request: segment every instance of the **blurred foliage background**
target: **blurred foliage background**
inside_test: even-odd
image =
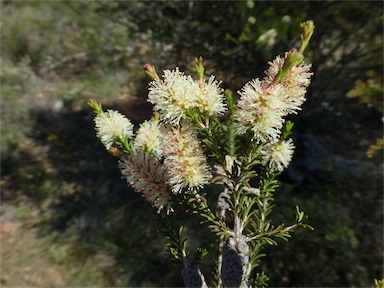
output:
[[[155,65],[159,71],[177,66],[192,74],[194,56],[203,56],[208,74],[213,74],[223,81],[223,87],[237,92],[248,80],[262,76],[269,60],[293,47],[298,47],[300,31],[298,23],[311,18],[317,27],[306,56],[307,62],[313,63],[314,77],[302,113],[292,118],[295,123],[294,139],[296,147],[293,163],[281,177],[281,185],[276,196],[275,219],[289,222],[293,218],[296,203],[306,212],[315,231],[298,231],[289,242],[269,248],[262,267],[270,278],[269,285],[273,287],[372,287],[375,280],[383,277],[383,3],[379,1],[247,1],[1,1],[1,8],[1,258],[1,284],[8,286],[70,287],[89,286],[182,286],[180,268],[165,257],[164,239],[159,233],[160,223],[155,211],[138,195],[128,188],[120,176],[115,158],[108,154],[95,137],[92,113],[85,103],[91,98],[101,101],[105,107],[117,109],[126,114],[137,125],[151,116],[151,107],[146,101],[148,80],[142,70],[142,65],[148,62]],[[187,235],[194,241],[208,232],[196,221],[181,215],[180,222],[187,221]]]

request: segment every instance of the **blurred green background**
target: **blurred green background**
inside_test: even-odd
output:
[[[121,178],[116,159],[107,153],[96,137],[93,126],[93,115],[85,103],[91,98],[101,101],[105,107],[118,109],[132,120],[136,126],[151,115],[151,107],[146,101],[148,79],[142,69],[144,63],[154,64],[159,71],[176,67],[193,74],[195,56],[203,56],[207,72],[224,81],[222,86],[236,92],[249,80],[262,76],[268,61],[298,45],[300,32],[299,23],[309,19],[315,21],[316,29],[306,55],[307,62],[312,63],[314,75],[302,113],[291,118],[295,123],[293,139],[297,148],[289,169],[280,177],[281,185],[276,194],[277,206],[273,213],[274,220],[293,221],[296,203],[307,213],[314,231],[298,231],[290,241],[268,248],[262,267],[270,278],[269,285],[273,287],[373,287],[373,281],[383,276],[383,1],[252,1],[96,1],[1,1],[1,285],[6,286],[65,287],[104,286],[182,286],[180,267],[165,257],[164,239],[158,232],[160,223],[155,211],[140,196],[129,189]],[[186,216],[179,220],[188,222],[187,235],[205,236],[206,230]]]

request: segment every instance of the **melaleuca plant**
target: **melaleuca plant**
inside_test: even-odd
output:
[[[221,84],[214,76],[206,77],[201,57],[196,60],[197,77],[187,76],[177,68],[173,70],[164,70],[161,78],[151,64],[144,65],[144,69],[150,78],[148,100],[153,106],[154,113],[153,118],[142,123],[135,133],[131,121],[118,112],[110,110],[104,111],[99,103],[90,99],[89,104],[97,114],[95,120],[97,135],[108,151],[120,159],[118,165],[129,186],[142,195],[158,212],[163,220],[170,255],[180,261],[183,280],[187,287],[208,287],[205,278],[198,265],[209,251],[200,247],[190,252],[181,227],[175,227],[172,215],[175,209],[185,209],[186,213],[200,217],[202,224],[207,226],[217,237],[217,265],[210,271],[215,270],[215,281],[209,285],[219,287],[238,287],[265,286],[268,279],[264,272],[251,273],[261,262],[263,245],[277,245],[276,239],[288,239],[293,231],[300,227],[312,228],[303,222],[308,217],[296,206],[296,222],[288,226],[283,223],[277,226],[272,225],[270,214],[274,205],[274,194],[279,185],[276,177],[290,164],[295,146],[290,137],[293,123],[285,119],[287,115],[299,113],[311,78],[310,66],[304,62],[303,54],[314,30],[313,21],[301,23],[302,31],[300,49],[292,49],[270,62],[264,78],[251,80],[240,89],[237,104],[230,91],[222,91]],[[213,184],[222,186],[213,204],[207,200],[206,187]]]

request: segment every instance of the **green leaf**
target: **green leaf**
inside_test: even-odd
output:
[[[182,245],[181,246],[183,251],[186,251],[187,239],[185,239],[182,241]]]
[[[261,239],[270,245],[275,246],[273,245],[277,245],[277,242],[271,238],[267,237],[264,237]]]
[[[255,287],[267,287],[268,285],[269,278],[267,277],[263,271],[261,273],[257,273],[253,281],[252,286]]]
[[[276,234],[276,237],[280,238],[286,241],[288,241],[291,236],[289,233],[280,233]]]
[[[282,136],[282,140],[286,140],[292,133],[292,128],[293,130],[294,123],[290,121],[287,121],[284,127],[284,128]]]
[[[224,93],[226,100],[228,108],[232,116],[234,114],[235,106],[233,99],[233,95],[231,90],[227,89],[224,92]]]
[[[296,207],[296,221],[299,223],[301,223],[303,220],[305,216],[304,212],[300,211],[299,207],[297,205]]]
[[[174,247],[169,247],[169,251],[172,256],[177,259],[179,259],[178,253],[177,249],[173,248]]]
[[[204,248],[197,247],[195,252],[194,255],[194,260],[197,262],[201,261],[207,254],[208,256],[208,250]]]
[[[94,99],[90,99],[87,104],[89,105],[96,114],[102,114],[103,112],[103,110],[101,104],[99,103]]]

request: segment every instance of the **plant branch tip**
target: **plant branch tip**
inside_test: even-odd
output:
[[[98,115],[103,113],[103,110],[101,104],[94,99],[90,99],[87,104],[91,107],[94,112]]]
[[[157,73],[154,66],[148,63],[144,65],[143,68],[147,75],[153,80],[159,80],[160,78]]]
[[[304,30],[303,31],[301,35],[301,45],[299,51],[303,53],[307,46],[314,32],[315,26],[313,21],[311,20],[310,20],[300,23],[300,27]]]
[[[200,57],[197,58],[196,56],[195,61],[195,65],[198,78],[199,79],[203,79],[205,70],[202,64],[203,59],[200,55]]]

